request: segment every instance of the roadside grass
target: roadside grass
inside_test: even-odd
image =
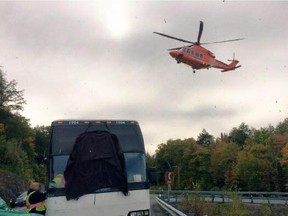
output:
[[[220,203],[213,203],[205,201],[205,198],[198,194],[187,194],[183,195],[182,200],[179,204],[179,206],[187,215],[196,216],[259,216],[288,216],[288,206],[286,205],[257,204],[243,204],[241,197],[237,193],[233,192],[227,192],[226,195],[232,202]]]

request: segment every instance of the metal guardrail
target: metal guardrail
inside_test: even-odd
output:
[[[172,215],[175,216],[182,216],[187,215],[175,207],[177,203],[181,202],[184,196],[196,195],[204,198],[208,202],[221,202],[223,203],[232,201],[231,194],[235,194],[241,197],[242,202],[246,203],[263,204],[273,204],[288,205],[288,193],[284,192],[255,192],[251,191],[245,192],[234,192],[212,191],[196,191],[176,190],[167,192],[163,190],[152,190],[149,192],[153,193],[158,194],[157,199],[158,204]]]
[[[170,204],[161,199],[161,197],[157,196],[156,199],[159,205],[169,213],[170,215],[175,216],[186,216],[186,214],[185,214],[176,208],[174,207]]]
[[[264,203],[264,201],[269,204],[273,204],[273,202],[278,201],[277,205],[278,204],[283,204],[288,205],[288,193],[286,192],[256,192],[252,191],[240,192],[231,192],[217,191],[194,191],[178,190],[174,190],[169,192],[170,195],[174,197],[180,197],[184,195],[198,195],[206,198],[206,201],[217,202],[221,201],[224,202],[230,202],[231,193],[235,193],[236,194],[242,198],[243,202],[250,203],[259,203],[259,201],[261,201],[260,203]],[[159,194],[163,195],[167,195],[167,191],[161,190],[151,190],[151,193]]]

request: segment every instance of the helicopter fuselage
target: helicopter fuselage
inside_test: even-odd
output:
[[[174,50],[170,51],[169,53],[177,62],[178,63],[183,63],[188,65],[192,67],[195,72],[195,70],[204,69],[208,69],[211,67],[222,69],[222,73],[223,72],[236,69],[237,68],[241,66],[235,66],[239,63],[238,62],[237,60],[232,60],[231,64],[226,64],[216,59],[214,54],[210,51],[199,45],[193,45],[191,46],[187,46],[180,48],[182,49]]]

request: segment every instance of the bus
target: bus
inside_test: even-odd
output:
[[[147,216],[151,215],[150,208],[149,185],[148,175],[150,174],[146,166],[144,142],[140,127],[137,121],[123,120],[58,120],[52,122],[50,132],[50,141],[48,149],[47,162],[47,178],[46,185],[47,191],[46,208],[47,206],[46,215],[51,216],[77,216],[81,215],[98,216]],[[127,192],[126,194],[117,187],[107,186],[112,182],[118,181],[118,176],[113,179],[113,172],[111,176],[107,177],[107,173],[101,174],[103,168],[90,168],[89,173],[81,174],[89,178],[89,184],[101,181],[100,186],[94,187],[93,191],[89,190],[79,196],[67,198],[68,185],[67,178],[71,162],[80,161],[79,159],[75,159],[75,155],[81,154],[81,148],[87,144],[79,144],[79,140],[83,140],[83,137],[89,133],[100,134],[107,136],[113,135],[119,144],[123,156],[124,166],[124,175],[126,178]],[[79,192],[81,188],[87,188],[87,181],[79,181],[70,188]],[[87,166],[78,164],[76,168],[73,172],[73,176],[70,181],[76,180],[76,174],[81,172],[77,170]],[[96,153],[107,150],[107,144],[98,144],[98,148],[106,147],[106,149],[97,149]],[[110,161],[109,164],[122,164],[115,161]],[[86,158],[87,154],[78,156]],[[77,144],[79,149],[75,149]],[[97,170],[94,173],[93,169]]]

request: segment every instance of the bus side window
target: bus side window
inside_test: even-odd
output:
[[[64,175],[62,174],[57,174],[52,180],[51,186],[55,188],[64,188],[65,186],[65,182]]]
[[[143,158],[144,157],[143,154],[135,153],[127,153],[126,155],[125,153],[126,164],[126,168],[128,181],[129,183],[140,182],[144,182],[146,181],[146,177],[145,170],[146,170],[145,165]]]

